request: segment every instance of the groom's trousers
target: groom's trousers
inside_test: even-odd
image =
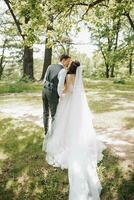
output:
[[[59,98],[58,94],[56,90],[52,90],[48,88],[43,88],[42,94],[43,106],[43,118],[45,133],[46,135],[49,127],[49,119],[51,115],[52,121],[54,120],[54,116],[55,116],[58,103],[59,99]]]

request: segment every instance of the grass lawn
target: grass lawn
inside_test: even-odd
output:
[[[91,89],[99,91],[99,90],[107,92],[111,92],[116,90],[123,91],[133,91],[134,89],[134,81],[130,80],[132,81],[126,81],[126,83],[125,84],[113,83],[113,81],[111,80],[92,80],[84,79],[84,84],[86,89]]]
[[[115,84],[111,81],[85,81],[85,87],[87,94],[89,104],[93,112],[98,113],[109,112],[113,111],[126,110],[130,109],[133,110],[134,108],[134,103],[133,105],[134,99],[134,83],[133,81],[129,82],[129,81],[124,84]]]
[[[29,92],[40,92],[42,89],[42,84],[37,82],[30,82],[26,83],[21,81],[19,82],[0,82],[0,94],[9,93],[14,93]]]
[[[134,128],[134,117],[126,117],[124,120],[124,126],[126,129],[130,129]]]
[[[1,115],[0,125],[1,129],[0,130],[0,200],[68,200],[68,183],[67,170],[63,170],[49,166],[45,161],[45,156],[43,151],[42,153],[43,129],[29,122],[7,118],[3,118]],[[119,158],[114,156],[109,149],[105,151],[103,161],[99,164],[98,171],[103,187],[101,198],[103,200],[134,200],[134,192],[133,188],[134,182],[134,175],[131,171],[126,173],[125,174],[119,166]]]
[[[0,115],[0,200],[68,200],[68,181],[67,170],[63,170],[49,166],[45,161],[45,155],[42,150],[43,134],[43,129],[31,122],[4,117]],[[125,84],[115,84],[111,81],[87,81],[86,78],[84,82],[86,90],[89,104],[93,112],[98,113],[108,112],[120,110],[133,110],[134,90],[134,82],[127,81]],[[113,154],[109,148],[104,153],[104,158],[98,167],[98,171],[102,184],[103,188],[101,196],[101,200],[134,200],[134,174],[132,171],[124,172],[119,164],[121,160]],[[5,99],[4,93],[19,93],[23,92],[25,96],[24,100],[33,102],[39,104],[42,98],[35,93],[41,93],[42,84],[38,83],[28,83],[20,82],[8,83],[0,82],[0,93],[2,98]],[[130,129],[134,127],[134,119],[132,116],[124,117],[124,129]],[[25,94],[31,93],[32,92],[34,96],[25,95]],[[21,99],[22,101],[22,97],[17,97]]]
[[[125,92],[123,91],[134,91],[134,81],[126,81],[126,83],[124,84],[114,84],[113,81],[109,80],[104,80],[97,81],[86,79],[84,79],[84,83],[86,90],[87,91],[91,90],[89,91],[106,92],[104,93],[108,92],[119,91]],[[27,83],[22,81],[14,82],[8,82],[0,81],[0,94],[7,93],[13,93],[30,92],[39,92],[43,89],[42,88],[43,83],[39,82],[27,82]]]
[[[127,80],[125,84],[114,84],[113,81],[109,80],[91,81],[93,80],[84,79],[84,83],[86,92],[87,94],[89,105],[91,108],[93,112],[98,113],[114,111],[122,110],[126,110],[128,108],[120,103],[122,102],[127,103],[132,103],[134,100],[134,81],[128,81]],[[35,83],[30,82],[26,83],[21,81],[19,82],[14,82],[10,83],[0,82],[0,94],[13,93],[22,93],[26,94],[31,93],[40,93],[41,95],[42,89],[42,85],[44,84],[37,82],[33,82]],[[25,99],[30,97],[26,95]],[[133,110],[133,105],[131,107]],[[129,108],[130,110],[130,106],[129,104]]]

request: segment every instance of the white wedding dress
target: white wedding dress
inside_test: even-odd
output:
[[[78,66],[76,73],[75,81],[74,85],[71,85],[67,93],[62,93],[66,74],[65,69],[62,69],[59,74],[59,79],[58,92],[60,96],[59,102],[56,113],[54,122],[48,132],[44,139],[43,148],[46,152],[46,159],[49,164],[54,166],[68,169],[69,187],[69,200],[100,200],[101,185],[96,170],[97,164],[102,158],[102,152],[105,146],[99,142],[96,138],[96,134],[92,122],[92,117],[87,101],[84,89],[82,78],[82,68]]]

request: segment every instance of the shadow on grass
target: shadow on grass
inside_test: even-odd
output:
[[[134,200],[134,173],[132,173],[129,178],[129,180],[124,179],[123,178],[122,183],[119,188],[119,193],[118,198],[121,200]]]
[[[6,118],[0,121],[0,183],[0,200],[64,200],[68,200],[68,183],[67,170],[62,170],[49,166],[45,161],[44,151],[42,153],[43,130],[39,127],[28,122],[24,122],[17,120],[13,120],[9,118]],[[134,174],[129,174],[127,178],[124,178],[124,175],[122,171],[119,167],[118,158],[113,155],[108,149],[104,154],[104,159],[99,165],[98,169],[100,177],[103,187],[101,198],[103,200],[133,200],[134,198],[133,184],[134,184]]]
[[[42,152],[43,130],[39,127],[29,123],[22,124],[24,123],[20,121],[14,121],[10,118],[1,120],[0,125],[1,128],[0,133],[0,194],[0,200],[37,200],[41,199],[50,200],[59,199],[59,200],[63,199],[67,200],[68,190],[68,185],[67,172],[48,166],[45,160],[44,152]]]
[[[134,184],[134,173],[132,172],[131,171],[124,174],[123,170],[122,169],[119,165],[119,158],[112,154],[111,150],[106,150],[104,153],[104,157],[102,162],[99,165],[99,173],[102,184],[103,189],[102,190],[101,199],[104,200],[134,200],[134,192],[133,188]]]

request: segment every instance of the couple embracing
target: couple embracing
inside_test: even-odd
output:
[[[61,55],[59,64],[53,64],[49,66],[46,72],[44,81],[43,96],[42,94],[43,102],[43,113],[45,133],[44,136],[43,149],[46,153],[46,159],[49,164],[55,167],[59,167],[62,169],[68,169],[69,189],[69,200],[100,200],[100,193],[102,188],[98,177],[97,170],[97,164],[102,158],[102,152],[105,147],[102,143],[97,140],[95,131],[93,127],[92,120],[92,115],[89,108],[83,84],[82,75],[82,68],[79,61],[72,61],[70,56],[66,55]],[[51,124],[50,121],[50,117],[51,115]]]

